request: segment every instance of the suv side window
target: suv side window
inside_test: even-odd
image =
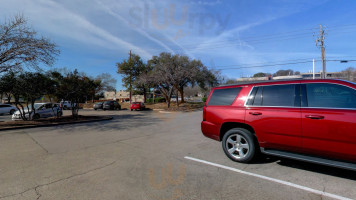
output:
[[[212,94],[208,103],[208,105],[231,105],[241,90],[241,87],[235,87],[235,88],[217,89],[214,90]]]
[[[312,83],[306,84],[307,92],[307,97],[308,107],[312,107],[333,108],[356,108],[356,90],[345,86],[335,84],[325,83]]]
[[[278,85],[266,86],[254,87],[252,91],[248,100],[247,105],[258,106],[278,106],[293,107],[297,106],[297,108],[300,104],[300,98],[296,98],[296,84],[289,84],[285,85]]]
[[[264,86],[263,89],[262,97],[263,97],[262,101],[262,105],[265,106],[281,106],[294,107],[295,95],[295,84],[290,84],[286,85],[282,85],[268,86]]]

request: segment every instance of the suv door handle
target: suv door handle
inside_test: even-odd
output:
[[[260,112],[249,112],[249,114],[254,115],[262,115],[262,113]]]
[[[324,116],[316,115],[307,115],[304,117],[308,118],[313,119],[324,119]]]

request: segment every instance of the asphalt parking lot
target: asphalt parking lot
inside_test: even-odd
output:
[[[232,162],[224,155],[220,143],[206,138],[201,134],[200,127],[202,112],[180,113],[175,113],[152,111],[105,111],[81,110],[79,114],[90,115],[111,115],[115,119],[108,121],[50,127],[16,130],[0,132],[0,199],[156,199],[160,200],[167,199],[356,199],[356,172],[290,160],[269,157],[265,157],[253,164],[243,164]]]

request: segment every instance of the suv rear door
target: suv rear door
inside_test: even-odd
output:
[[[356,89],[345,85],[330,83],[307,83],[302,85],[304,89],[303,95],[307,94],[306,105],[302,107],[302,148],[303,152],[308,153],[336,158],[356,161]]]
[[[246,103],[246,113],[245,117],[246,123],[253,127],[261,147],[297,152],[301,151],[301,119],[300,102],[301,104],[300,95],[300,84],[296,83],[294,84],[266,85],[256,86],[253,88]]]
[[[205,114],[204,120],[205,126],[202,126],[204,134],[205,132],[207,137],[209,135],[215,138],[212,139],[220,140],[219,137],[220,128],[224,121],[235,122],[239,122],[244,123],[243,119],[245,107],[232,106],[237,98],[242,89],[240,86],[228,86],[230,87],[215,88],[211,93],[204,108],[204,116]],[[242,117],[236,117],[240,115]]]

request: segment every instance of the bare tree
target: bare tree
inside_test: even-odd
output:
[[[100,85],[100,91],[97,92],[111,91],[115,91],[117,80],[115,78],[114,79],[110,73],[103,73],[97,76],[96,76],[95,80],[100,81],[101,84]]]
[[[59,50],[57,49],[56,44],[52,43],[49,39],[42,37],[37,37],[37,32],[28,26],[27,21],[23,16],[19,15],[14,17],[0,25],[0,73],[4,72],[9,70],[20,69],[24,66],[29,67],[34,69],[38,69],[39,63],[43,63],[46,65],[51,66],[55,60],[55,56],[59,54]]]
[[[341,72],[341,76],[343,76],[339,78],[341,78],[349,81],[355,82],[356,78],[356,69],[352,67],[348,67],[348,68],[342,71]]]

